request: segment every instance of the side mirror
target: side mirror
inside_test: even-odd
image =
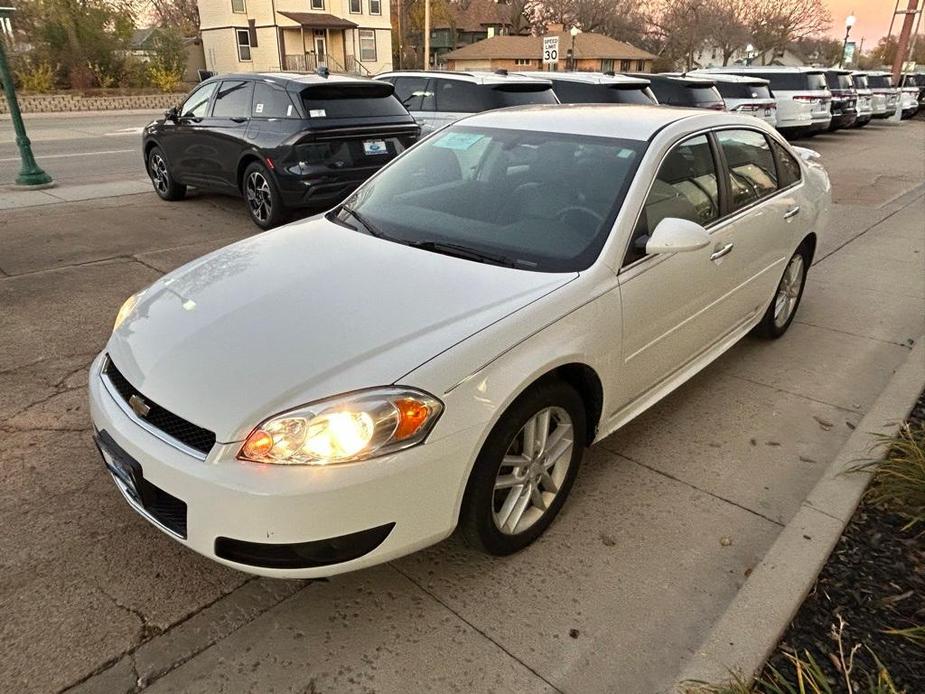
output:
[[[177,121],[179,117],[179,110],[177,106],[173,106],[165,112],[164,116],[166,120],[173,121]]]
[[[647,254],[660,254],[693,251],[699,250],[709,245],[711,241],[710,235],[703,226],[689,220],[671,217],[666,217],[660,221],[646,243],[645,250]]]
[[[818,151],[803,147],[797,146],[792,146],[792,148],[804,161],[809,162],[817,160],[822,157]]]

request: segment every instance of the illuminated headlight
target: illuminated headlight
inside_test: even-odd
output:
[[[117,330],[132,313],[136,306],[141,293],[137,293],[129,297],[122,305],[118,312],[114,322],[113,331]]]
[[[426,438],[442,412],[443,406],[439,400],[423,392],[405,388],[390,387],[353,393],[310,404],[268,419],[249,434],[236,457],[240,460],[263,463],[317,465],[358,461],[384,455],[419,444]]]

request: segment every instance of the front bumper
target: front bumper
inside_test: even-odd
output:
[[[201,554],[239,570],[272,577],[305,578],[328,576],[385,562],[442,540],[454,530],[459,501],[471,461],[480,442],[480,429],[471,428],[395,454],[365,462],[327,467],[259,465],[234,460],[239,444],[216,443],[204,460],[197,459],[139,425],[111,394],[100,376],[102,354],[91,366],[89,388],[90,412],[94,427],[139,465],[144,481],[172,499],[174,513],[182,502],[186,509],[182,525],[169,522],[131,497],[124,482],[114,475],[114,481],[132,507],[169,536]],[[292,566],[279,558],[294,555],[304,559],[300,568],[279,568]],[[341,562],[343,556],[352,556],[361,550],[361,555]]]

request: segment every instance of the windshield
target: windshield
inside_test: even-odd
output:
[[[394,116],[406,115],[407,111],[392,94],[393,86],[387,83],[371,82],[367,83],[340,85],[335,84],[309,87],[301,92],[301,96],[307,116],[312,119],[319,118],[340,118]]]
[[[716,85],[718,90],[723,97],[733,99],[767,99],[771,98],[770,90],[767,85],[759,83],[736,83],[719,81]]]
[[[449,127],[417,145],[350,196],[335,216],[342,224],[396,241],[438,252],[535,271],[567,272],[585,269],[596,259],[607,237],[646,144],[639,141],[516,130],[455,126]]]
[[[867,77],[869,87],[878,88],[891,88],[891,80],[889,76],[885,75],[871,75]]]

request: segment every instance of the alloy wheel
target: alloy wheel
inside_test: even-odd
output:
[[[546,407],[530,418],[510,443],[500,465],[494,484],[492,516],[497,529],[504,534],[511,535],[522,533],[542,518],[552,504],[564,483],[573,458],[574,430],[572,419],[564,409],[559,407]]]
[[[249,174],[246,184],[246,198],[252,214],[256,220],[262,223],[266,223],[270,218],[272,210],[272,201],[270,187],[269,183],[263,174],[258,171],[254,171]]]
[[[149,162],[149,169],[152,182],[156,190],[162,195],[166,195],[169,188],[169,176],[166,163],[163,158],[158,152],[154,152],[150,157]]]
[[[777,328],[783,327],[791,317],[798,302],[805,272],[805,266],[803,256],[799,252],[791,258],[782,278],[775,298],[774,315],[774,323]]]

